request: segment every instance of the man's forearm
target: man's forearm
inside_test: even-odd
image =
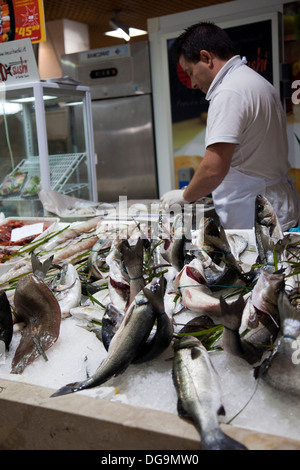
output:
[[[215,144],[207,148],[204,158],[196,170],[189,184],[183,194],[184,199],[189,202],[192,202],[206,196],[219,186],[228,172],[235,146],[234,144],[221,143],[219,144]]]

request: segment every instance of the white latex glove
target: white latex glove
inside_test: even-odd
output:
[[[177,190],[172,190],[168,192],[167,192],[161,197],[160,201],[163,208],[163,209],[167,209],[173,205],[177,204],[181,205],[188,204],[188,201],[185,200],[183,196],[184,190],[182,189],[175,189]]]

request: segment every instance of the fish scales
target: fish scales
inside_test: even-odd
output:
[[[228,436],[221,430],[218,420],[218,415],[226,413],[221,402],[219,386],[217,375],[210,360],[208,353],[200,341],[193,337],[187,336],[180,339],[175,348],[175,353],[173,363],[173,380],[179,398],[178,407],[179,414],[191,419],[201,435],[201,445],[203,450],[246,450],[245,446]]]
[[[107,356],[99,366],[94,374],[84,381],[71,383],[64,386],[52,395],[53,397],[72,393],[81,390],[94,387],[102,384],[111,378],[125,371],[136,356],[149,336],[155,320],[155,314],[154,310],[142,290],[136,297],[127,311],[119,328],[109,344],[108,352]]]

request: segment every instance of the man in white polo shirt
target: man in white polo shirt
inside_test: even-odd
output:
[[[259,194],[264,195],[272,205],[285,231],[300,224],[300,199],[293,183],[288,176],[290,165],[288,161],[288,147],[285,115],[278,95],[272,85],[256,72],[246,65],[246,59],[236,55],[234,46],[226,32],[212,23],[201,23],[190,27],[175,41],[175,56],[184,71],[190,76],[192,88],[203,90],[209,103],[206,134],[206,152],[193,177],[186,189],[169,191],[162,196],[161,200],[163,207],[168,208],[175,204],[182,204],[192,202],[212,193],[216,211],[224,228],[252,228],[254,224],[255,198]]]

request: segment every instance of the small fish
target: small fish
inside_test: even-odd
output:
[[[59,335],[61,320],[61,311],[57,300],[54,295],[44,281],[38,276],[33,273],[25,276],[17,282],[14,298],[14,304],[19,321],[24,322],[25,326],[22,330],[22,336],[12,361],[12,366],[11,373],[20,374],[24,371],[25,367],[31,363],[41,355],[42,350],[44,354],[57,340]],[[43,266],[47,269],[48,263]],[[41,277],[45,276],[45,272],[43,272]]]
[[[255,202],[255,235],[258,254],[258,262],[261,264],[266,264],[270,266],[274,266],[274,252],[277,255],[278,261],[282,261],[284,244],[283,245],[284,235],[280,223],[277,216],[274,211],[273,207],[265,197],[261,195],[257,195]]]
[[[119,309],[125,311],[129,305],[130,287],[130,282],[129,277],[123,266],[123,258],[120,252],[119,247],[119,240],[115,239],[112,245],[111,251],[106,258],[106,262],[109,268],[108,286],[111,303],[115,305]]]
[[[90,269],[91,277],[95,279],[102,279],[106,273],[103,271],[107,269],[107,267],[105,259],[107,252],[110,248],[112,243],[112,239],[98,239],[96,243],[93,246],[89,255],[88,260],[88,266]]]
[[[120,310],[112,304],[108,304],[105,310],[104,314],[102,318],[102,341],[105,348],[108,351],[110,343],[120,326],[124,316],[125,312]]]
[[[242,317],[245,305],[245,301],[241,295],[240,297],[229,305],[222,297],[220,298],[221,314],[221,322],[224,326],[222,338],[222,346],[225,351],[232,355],[240,357],[245,360],[250,364],[254,364],[260,360],[262,355],[262,351],[258,351],[254,346],[246,341],[241,340],[240,333],[240,329]]]
[[[201,435],[201,445],[203,450],[247,450],[244,445],[231,438],[222,431],[219,425],[218,419],[218,415],[224,415],[225,411],[221,402],[218,378],[210,359],[208,353],[199,340],[194,337],[186,336],[179,340],[175,347],[175,351],[173,363],[173,380],[178,396],[178,411],[179,415],[191,419]]]
[[[67,263],[62,266],[58,275],[50,282],[49,287],[54,294],[59,304],[61,312],[62,318],[64,318],[70,315],[70,310],[76,307],[80,304],[81,296],[81,282],[77,271],[75,267],[71,263]]]
[[[179,272],[184,266],[185,262],[185,253],[184,249],[187,237],[189,240],[191,237],[189,233],[190,232],[191,222],[190,217],[185,217],[181,214],[177,214],[174,219],[172,230],[173,230],[173,233],[170,251],[170,260],[173,267]]]
[[[10,304],[7,298],[5,291],[0,291],[0,341],[3,341],[7,350],[8,350],[12,339],[13,333],[13,319]]]
[[[73,393],[81,390],[98,386],[102,384],[114,376],[118,375],[126,370],[141,349],[148,338],[154,324],[155,318],[155,313],[153,308],[142,290],[136,297],[127,311],[119,328],[110,343],[107,356],[97,369],[93,375],[83,381],[71,383],[64,386],[52,395],[52,397]]]
[[[273,273],[269,273],[267,269],[261,269],[256,283],[253,289],[251,296],[252,303],[256,310],[260,312],[270,316],[277,325],[279,321],[278,300],[278,296],[280,291],[284,288],[285,279],[284,274],[279,272]]]
[[[279,295],[278,300],[278,305],[281,322],[281,335],[275,348],[270,356],[261,366],[259,374],[268,384],[276,389],[281,390],[291,395],[300,396],[300,384],[299,351],[300,319],[299,310],[291,304],[285,292],[282,291]]]

